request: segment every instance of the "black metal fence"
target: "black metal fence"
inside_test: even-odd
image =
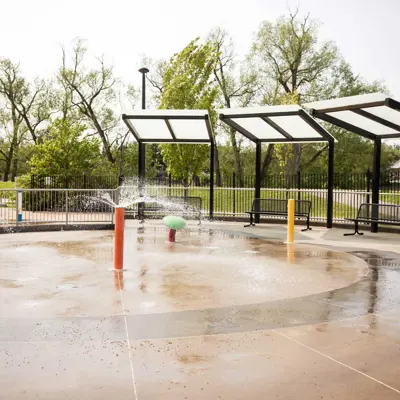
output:
[[[30,188],[35,189],[75,188],[78,189],[107,189],[116,188],[123,182],[123,178],[116,175],[100,176],[83,175],[79,176],[47,176],[31,175],[31,179]],[[261,188],[291,189],[327,189],[327,174],[313,174],[300,172],[294,175],[274,174],[268,175],[262,179]],[[337,189],[371,191],[372,174],[369,170],[363,173],[334,173],[334,188]],[[185,181],[168,176],[164,178],[154,178],[146,179],[150,184],[157,185],[168,186],[209,187],[209,177],[197,177],[189,181]],[[246,176],[239,180],[234,173],[229,176],[223,176],[218,180],[214,180],[216,187],[231,188],[253,188],[255,183],[255,176]],[[381,174],[380,179],[380,189],[386,192],[396,192],[400,191],[400,171],[388,171]]]
[[[109,176],[92,176],[88,175],[72,176],[63,176],[59,175],[55,176],[49,176],[31,175],[30,189],[62,189],[66,188],[75,189],[110,189],[118,187],[120,182],[119,177],[111,175]]]
[[[312,202],[311,219],[325,221],[327,206],[327,174],[310,174],[300,172],[294,175],[287,176],[280,174],[267,175],[261,182],[261,197],[266,198],[308,200]],[[350,173],[346,174],[338,173],[334,174],[334,202],[333,217],[336,222],[349,218],[354,217],[360,204],[371,202],[372,173],[367,171],[363,173]],[[229,176],[223,176],[219,181],[215,180],[216,185],[214,191],[214,216],[244,216],[246,211],[250,210],[254,196],[255,177],[251,175],[240,180],[233,174]],[[144,191],[147,196],[161,197],[168,196],[193,196],[201,197],[205,214],[210,208],[209,186],[210,181],[208,176],[196,177],[188,181],[177,179],[168,176],[164,178],[152,178],[146,179]],[[49,177],[31,176],[31,189],[54,189],[58,188],[79,189],[114,189],[121,185],[122,179],[117,176],[81,176],[67,177],[53,176]],[[388,203],[400,204],[400,172],[384,172],[380,178],[381,202]],[[135,186],[134,180],[128,179],[128,184]],[[131,211],[135,211],[135,205]]]

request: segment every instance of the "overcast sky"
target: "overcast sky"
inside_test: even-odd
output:
[[[30,77],[51,75],[60,64],[60,44],[69,44],[76,36],[87,39],[90,50],[97,55],[104,54],[115,67],[117,75],[127,83],[140,84],[140,76],[137,71],[142,54],[156,58],[167,58],[184,47],[189,41],[198,36],[204,37],[212,28],[219,26],[227,29],[237,43],[237,53],[242,56],[247,53],[254,33],[263,20],[273,20],[287,12],[288,6],[294,8],[299,5],[301,13],[310,12],[311,16],[322,21],[321,38],[335,41],[343,55],[353,67],[354,71],[369,80],[381,79],[385,81],[394,98],[400,99],[400,80],[398,76],[400,61],[397,31],[400,12],[400,0],[224,0],[149,0],[145,1],[127,0],[70,0],[66,1],[52,0],[1,0],[0,5],[1,20],[0,27],[0,57],[6,57],[15,62],[20,62],[24,74]]]

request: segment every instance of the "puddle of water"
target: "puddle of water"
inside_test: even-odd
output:
[[[65,290],[69,290],[78,288],[81,287],[75,284],[70,283],[66,283],[66,284],[59,285],[58,284],[57,289],[64,291]]]
[[[40,278],[34,277],[23,277],[15,279],[19,282],[28,282],[37,280]]]
[[[15,281],[17,280],[7,279],[0,279],[0,287],[7,288],[18,288],[22,286],[21,284],[17,284],[19,283]]]

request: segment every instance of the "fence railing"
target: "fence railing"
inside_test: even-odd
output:
[[[105,196],[116,202],[120,193],[118,189],[0,189],[0,226],[36,224],[70,224],[113,223],[113,207],[103,200]],[[254,198],[254,188],[217,187],[214,192],[214,215],[217,219],[225,217],[236,218],[247,217],[246,211],[251,210],[252,202]],[[327,217],[327,189],[285,189],[263,188],[260,193],[262,198],[310,200],[312,204],[311,215],[311,220],[325,222]],[[345,218],[354,218],[361,203],[370,203],[372,193],[368,191],[354,190],[334,190],[333,197],[334,202],[333,215],[333,222],[346,222]],[[209,199],[209,188],[197,187],[150,185],[145,185],[145,196],[159,197],[172,196],[196,196],[202,198],[204,218],[208,216],[210,203]],[[396,192],[380,192],[380,203],[393,204],[400,204],[400,191]],[[128,213],[137,214],[137,204],[126,207]]]
[[[116,190],[78,189],[2,189],[0,192],[0,226],[9,225],[52,224],[71,224],[112,223],[113,219],[113,208],[109,204],[99,201],[99,195],[107,193],[112,199],[116,196]]]
[[[82,175],[78,176],[49,176],[31,175],[30,186],[33,189],[75,188],[73,189],[115,189],[124,181],[123,177],[115,175],[103,176]],[[262,179],[261,187],[265,188],[286,189],[326,189],[328,180],[327,174],[323,173],[310,173],[299,171],[295,174],[290,175],[280,174],[268,174]],[[370,191],[372,186],[372,172],[368,170],[361,173],[334,173],[334,188],[338,190],[347,190]],[[149,184],[153,185],[174,187],[175,186],[208,187],[210,182],[208,176],[196,177],[185,182],[181,179],[174,179],[170,175],[162,177],[145,179]],[[255,183],[255,176],[251,175],[238,178],[235,173],[232,174],[215,177],[214,182],[217,187],[226,188],[253,188]],[[400,171],[383,171],[380,177],[380,187],[381,191],[390,192],[396,192],[400,191]],[[129,181],[134,181],[135,177],[125,177]]]
[[[35,189],[56,189],[58,188],[63,189],[67,188],[78,189],[113,189],[119,186],[120,182],[120,178],[116,175],[96,176],[85,175],[75,176],[64,176],[60,175],[52,176],[33,175],[30,176],[30,188]]]

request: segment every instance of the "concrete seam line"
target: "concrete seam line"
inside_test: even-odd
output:
[[[372,380],[377,383],[382,385],[400,394],[400,390],[396,389],[385,383],[379,380],[352,367],[333,358],[309,346],[290,337],[274,329],[270,330],[281,336],[285,338],[318,354],[332,361],[364,376]]]
[[[132,359],[132,355],[129,336],[127,321],[127,319],[125,309],[122,292],[121,287],[121,283],[120,276],[118,273],[118,282],[120,290],[121,303],[123,311],[124,323],[125,323],[126,339],[128,347],[128,352],[131,371],[133,384],[134,394],[134,396],[135,400],[138,400],[136,384]]]

